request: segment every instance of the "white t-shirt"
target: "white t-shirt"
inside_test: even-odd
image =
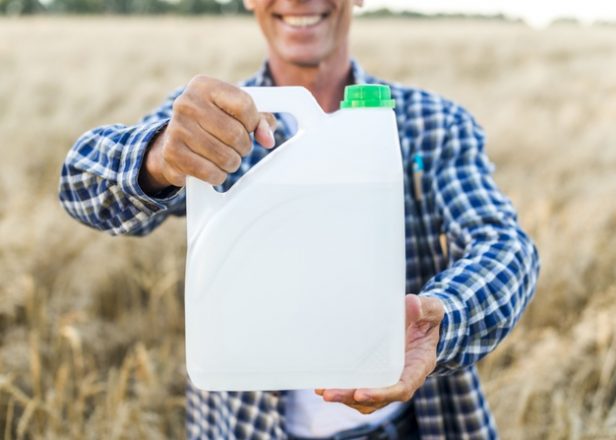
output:
[[[384,420],[389,419],[407,404],[400,402],[394,402],[370,414],[364,414],[339,402],[327,402],[312,390],[296,390],[287,392],[285,406],[285,419],[288,432],[298,437],[328,437],[340,431],[352,429],[365,424],[377,425]]]

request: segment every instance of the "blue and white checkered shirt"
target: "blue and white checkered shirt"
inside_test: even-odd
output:
[[[386,83],[392,88],[405,170],[405,194],[407,291],[440,298],[446,310],[437,351],[437,368],[412,398],[422,439],[474,439],[497,438],[495,424],[481,389],[475,363],[494,349],[515,325],[533,295],[539,268],[538,254],[531,240],[520,228],[512,204],[497,188],[491,175],[493,168],[484,151],[484,133],[469,113],[459,106],[432,93],[383,81],[365,74],[356,61],[351,61],[354,83]],[[138,173],[149,141],[170,119],[174,99],[181,93],[180,88],[159,108],[132,126],[116,124],[96,128],[82,135],[67,155],[60,181],[60,201],[71,215],[89,226],[115,234],[142,235],[150,232],[171,214],[182,215],[185,211],[185,193],[183,189],[171,191],[156,198],[147,196],[138,185]],[[192,439],[285,439],[284,392],[206,392],[197,390],[189,382],[187,392],[187,436]],[[244,158],[240,169],[228,178],[223,186],[228,187],[268,152],[256,144],[251,154]],[[257,86],[273,85],[266,62],[262,69],[242,85]],[[275,133],[279,145],[288,134],[282,123]],[[423,161],[423,175],[413,175],[413,165]],[[443,235],[449,245],[443,246]]]

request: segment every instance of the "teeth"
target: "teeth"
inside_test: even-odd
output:
[[[308,16],[283,16],[282,18],[285,23],[295,27],[306,27],[314,25],[318,23],[322,19],[322,15],[312,15]]]

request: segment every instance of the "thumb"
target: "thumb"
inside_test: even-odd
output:
[[[275,141],[273,133],[276,127],[276,120],[271,113],[260,113],[261,117],[259,123],[258,123],[254,133],[256,141],[264,147],[269,149],[275,147]]]
[[[407,329],[412,325],[417,325],[427,331],[440,324],[444,317],[445,311],[442,301],[436,298],[416,295],[412,294],[408,294],[405,299],[406,311],[406,325]]]
[[[407,294],[405,298],[406,320],[406,327],[421,320],[422,318],[422,304],[421,300],[419,296],[414,294]]]

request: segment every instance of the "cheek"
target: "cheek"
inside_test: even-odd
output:
[[[339,43],[346,39],[349,32],[350,24],[350,13],[344,11],[338,19],[333,28],[332,31],[337,42]]]
[[[255,10],[254,13],[257,22],[266,37],[271,35],[275,26],[275,24],[271,18],[268,14],[264,12],[259,10]]]
[[[269,9],[276,0],[243,0],[244,4],[247,8],[248,9],[256,12],[257,11],[265,11]]]

